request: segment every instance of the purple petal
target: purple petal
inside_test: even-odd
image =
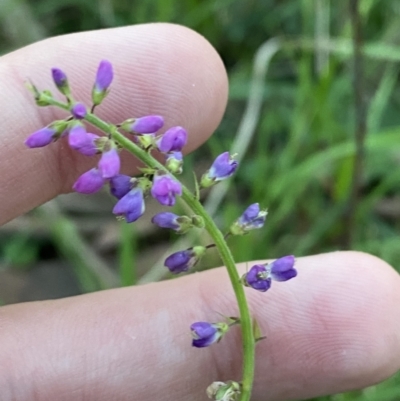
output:
[[[101,173],[103,178],[111,178],[119,174],[120,168],[120,160],[119,155],[117,149],[113,148],[103,153],[98,165],[98,167]]]
[[[56,86],[60,88],[61,87],[65,86],[67,83],[67,77],[66,75],[61,69],[57,68],[52,68],[51,71],[53,80]]]
[[[73,190],[80,193],[89,194],[94,193],[100,190],[104,184],[104,180],[101,175],[98,169],[93,168],[80,176],[73,186]]]
[[[102,92],[106,91],[110,85],[113,79],[113,71],[112,64],[107,60],[102,60],[99,65],[96,76],[95,87],[97,91]]]
[[[25,141],[25,145],[30,148],[44,147],[45,146],[49,144],[53,141],[56,131],[53,129],[46,127],[37,131],[29,136]]]
[[[156,174],[153,181],[153,185],[151,189],[151,195],[161,204],[167,206],[173,206],[176,200],[176,196],[182,194],[182,189],[181,184],[174,179],[168,175],[160,175]]]
[[[190,251],[188,250],[184,250],[186,251],[179,251],[167,257],[164,263],[164,265],[172,272],[170,273],[178,274],[186,271],[191,267],[190,264],[192,255]]]
[[[91,133],[87,133],[84,127],[80,125],[76,125],[70,130],[68,138],[69,146],[73,149],[78,151],[83,154],[87,156],[92,156],[99,152],[98,151],[95,142],[95,140],[99,138],[99,136]]]
[[[238,162],[230,158],[229,152],[224,152],[216,158],[211,167],[209,171],[209,177],[218,181],[219,180],[225,179],[231,176],[236,170],[238,166]]]
[[[121,198],[113,208],[113,214],[125,217],[126,222],[130,223],[135,221],[140,218],[143,214],[145,210],[145,206],[142,189],[137,187],[128,192],[125,196]]]
[[[86,107],[81,103],[75,103],[71,109],[71,112],[74,118],[77,119],[82,119],[86,116],[87,112]]]
[[[213,343],[217,342],[220,337],[219,331],[215,325],[207,322],[196,322],[190,326],[191,332],[193,337],[192,344],[195,347],[199,348],[206,347],[213,344]]]
[[[126,175],[118,174],[110,179],[110,193],[118,199],[120,199],[126,195],[132,188],[132,186],[131,177]]]
[[[248,224],[252,222],[258,215],[260,211],[259,205],[258,203],[254,203],[248,207],[239,219],[239,223],[242,224]]]
[[[295,257],[293,255],[289,255],[278,259],[273,262],[266,267],[270,272],[272,279],[276,281],[286,281],[297,276],[297,272],[294,268],[295,261]]]
[[[154,133],[163,127],[164,123],[164,120],[162,116],[156,115],[148,115],[150,116],[146,116],[139,118],[135,119],[134,123],[131,126],[131,131],[138,133],[145,134]]]
[[[153,224],[155,224],[160,227],[165,228],[176,230],[180,230],[180,226],[177,220],[179,216],[173,213],[169,212],[162,212],[153,216],[152,220],[151,220]]]
[[[179,126],[175,126],[177,127],[173,127],[166,131],[157,143],[158,147],[160,151],[165,153],[172,152],[180,152],[185,145],[187,141],[187,134],[186,130]]]
[[[259,291],[264,292],[270,288],[271,284],[271,280],[268,276],[267,268],[263,265],[254,265],[245,276],[246,282],[250,287]]]

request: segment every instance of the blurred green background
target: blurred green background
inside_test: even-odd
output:
[[[245,160],[235,179],[235,186],[222,186],[210,194],[207,205],[221,227],[225,227],[237,217],[249,203],[258,201],[270,211],[266,229],[232,242],[232,249],[238,261],[294,254],[298,256],[339,249],[357,249],[377,255],[400,269],[400,88],[398,84],[400,53],[400,3],[395,0],[360,0],[357,15],[351,13],[349,0],[185,0],[63,0],[1,0],[0,5],[0,52],[4,53],[49,36],[86,30],[156,21],[174,22],[190,27],[204,35],[216,48],[223,59],[230,77],[230,97],[227,112],[215,135],[195,154],[185,164],[198,171],[204,170],[213,157],[226,149],[238,149]],[[118,224],[109,212],[112,201],[106,193],[87,200],[73,194],[63,196],[4,226],[0,231],[0,299],[2,303],[66,296],[119,285],[130,285],[164,278],[163,257],[175,236],[154,230],[148,218],[133,225]],[[356,392],[320,398],[316,400],[394,401],[400,399],[400,375],[377,386]],[[217,266],[219,260],[212,254],[204,265]],[[354,29],[360,29],[362,38],[353,46]],[[192,179],[189,167],[186,180]],[[180,238],[178,248],[184,245]],[[361,166],[355,176],[354,169]]]

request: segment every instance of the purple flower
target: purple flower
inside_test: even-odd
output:
[[[171,229],[178,232],[182,234],[186,232],[193,226],[192,221],[188,216],[179,216],[173,213],[169,212],[162,212],[155,215],[152,219],[152,223],[160,227],[165,228]]]
[[[269,264],[261,265],[254,265],[249,271],[249,272],[242,276],[242,280],[245,286],[251,287],[259,291],[264,292],[268,290],[271,285],[271,280],[280,281],[286,281],[297,276],[297,272],[294,268],[295,259],[293,255],[289,255],[278,259]]]
[[[127,223],[133,222],[139,219],[143,214],[145,210],[145,206],[142,189],[140,187],[136,187],[131,190],[117,202],[113,209],[113,214],[124,217]]]
[[[77,103],[72,106],[71,111],[72,114],[75,119],[82,119],[86,116],[87,112],[85,105],[84,105],[81,103]]]
[[[250,205],[239,218],[236,222],[231,225],[230,230],[231,234],[236,235],[242,235],[251,230],[262,228],[264,224],[266,219],[267,213],[265,210],[260,210],[259,203],[255,203]]]
[[[68,86],[68,80],[66,75],[61,69],[57,68],[52,68],[51,71],[53,80],[58,89],[63,93],[64,93],[65,88],[69,87]]]
[[[164,153],[173,152],[180,152],[186,144],[187,140],[187,134],[186,130],[179,126],[173,127],[166,131],[160,139],[158,140],[157,145],[159,150]]]
[[[154,175],[152,188],[151,189],[151,195],[161,204],[167,206],[173,206],[176,200],[176,196],[182,194],[182,189],[181,184],[170,176],[166,174],[162,174],[159,172]]]
[[[77,192],[87,194],[91,194],[96,192],[101,189],[105,182],[98,169],[94,168],[81,175],[75,183],[74,182],[73,189]]]
[[[37,131],[29,136],[25,141],[25,145],[30,148],[43,147],[49,144],[53,141],[56,136],[57,132],[55,128],[46,127]]]
[[[206,248],[202,246],[195,246],[195,247],[183,251],[179,251],[167,257],[164,264],[170,271],[170,272],[174,274],[178,274],[187,271],[197,263],[204,254],[206,250]]]
[[[131,190],[133,185],[132,182],[132,178],[129,176],[121,174],[117,174],[117,175],[111,178],[110,181],[110,193],[118,199],[120,199],[123,197]]]
[[[73,149],[78,151],[83,154],[87,156],[92,156],[99,152],[98,151],[95,140],[99,138],[99,136],[91,133],[87,133],[85,129],[82,125],[75,125],[70,131],[68,136],[69,146]]]
[[[102,92],[106,91],[111,84],[111,83],[113,79],[113,71],[112,64],[107,60],[102,60],[99,65],[98,68],[96,76],[95,84],[95,88],[97,92]]]
[[[228,328],[228,325],[224,323],[217,324],[205,322],[196,322],[191,325],[190,328],[193,339],[192,340],[192,346],[199,348],[207,347],[219,341]],[[220,326],[221,324],[227,326],[226,330],[221,330]]]
[[[164,123],[163,117],[159,115],[150,115],[134,119],[130,119],[120,125],[122,128],[127,131],[141,134],[145,134],[154,133],[163,127]]]
[[[120,168],[120,158],[118,152],[116,148],[112,148],[104,152],[99,162],[98,167],[103,178],[111,178],[119,174]]]
[[[233,159],[228,152],[224,152],[216,158],[211,167],[203,176],[201,180],[201,186],[205,188],[214,185],[215,183],[226,179],[233,175],[236,170],[238,166],[238,162]]]
[[[167,169],[171,172],[175,174],[179,174],[182,173],[183,157],[182,153],[177,151],[178,152],[175,152],[167,153],[166,164],[165,164]]]

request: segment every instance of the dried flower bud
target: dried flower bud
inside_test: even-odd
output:
[[[138,118],[132,118],[125,121],[121,124],[121,128],[126,131],[131,133],[142,134],[148,134],[157,132],[158,130],[162,128],[164,124],[164,120],[162,116],[158,115],[151,115]]]
[[[71,112],[74,118],[77,119],[81,119],[85,118],[86,114],[87,114],[87,110],[84,104],[80,103],[76,103],[72,106],[71,111]]]
[[[171,173],[176,174],[182,174],[183,157],[181,152],[172,152],[167,154],[166,162],[165,166]]]
[[[182,188],[181,184],[169,175],[163,173],[159,171],[154,175],[152,188],[151,189],[151,195],[161,204],[167,206],[172,206],[175,204],[177,195],[182,195]]]
[[[241,393],[241,386],[239,383],[232,381],[228,381],[227,383],[221,382],[214,382],[207,388],[206,392],[208,397],[216,401],[238,401]]]
[[[226,323],[215,323],[201,322],[197,322],[192,324],[190,328],[192,336],[192,346],[199,348],[203,348],[218,342],[229,329],[229,325]]]
[[[178,233],[183,234],[187,232],[193,226],[192,221],[188,216],[180,216],[170,212],[162,212],[155,215],[152,219],[152,223],[162,228],[166,228],[174,230]]]
[[[100,190],[104,185],[105,181],[97,168],[93,168],[80,176],[73,186],[73,190],[80,193],[87,194],[91,194],[96,192]]]
[[[145,205],[142,188],[136,187],[131,190],[117,202],[113,209],[113,214],[124,217],[127,223],[131,223],[139,219],[143,214],[145,210]]]
[[[186,144],[187,140],[187,134],[186,130],[179,126],[177,126],[169,129],[165,132],[157,142],[158,149],[163,153],[176,152],[180,152]]]
[[[226,179],[233,175],[236,170],[238,166],[238,162],[232,158],[228,152],[224,152],[216,158],[211,167],[202,177],[200,183],[201,187],[206,188],[211,186],[218,182]]]
[[[252,230],[262,228],[265,222],[267,214],[267,210],[260,210],[259,203],[254,203],[248,207],[236,222],[231,225],[230,229],[230,233],[234,235],[242,235]]]
[[[205,253],[206,252],[206,248],[202,246],[197,246],[183,251],[179,251],[171,255],[165,260],[164,265],[169,269],[172,274],[178,274],[186,271],[197,264],[198,262]]]
[[[293,255],[289,255],[278,259],[271,263],[262,265],[260,264],[252,266],[248,273],[242,276],[242,281],[245,286],[251,287],[259,291],[264,292],[270,288],[272,280],[277,281],[286,281],[297,276],[297,271],[294,269],[295,259]]]
[[[106,60],[102,60],[100,63],[97,71],[95,83],[92,90],[92,100],[94,105],[96,106],[102,103],[108,92],[108,89],[113,79],[113,71],[112,64]]]

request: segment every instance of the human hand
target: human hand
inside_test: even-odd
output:
[[[0,307],[0,401],[56,401],[167,400],[205,400],[205,388],[213,381],[239,378],[241,366],[240,336],[232,329],[220,344],[201,350],[190,347],[189,325],[196,320],[218,318],[213,311],[235,316],[236,304],[225,270],[216,269],[175,280],[136,287],[105,291],[66,299]],[[227,79],[222,63],[213,49],[202,37],[185,28],[162,23],[84,33],[49,39],[0,58],[2,129],[0,162],[2,178],[0,222],[4,222],[70,189],[77,176],[91,166],[89,161],[60,142],[40,150],[28,150],[22,144],[28,135],[59,116],[56,111],[37,108],[21,82],[31,76],[39,87],[49,87],[51,79],[49,69],[56,65],[67,71],[75,94],[88,103],[87,77],[93,75],[101,58],[112,60],[116,73],[111,93],[98,114],[115,121],[124,120],[127,116],[156,113],[165,116],[167,125],[182,124],[190,134],[188,149],[194,149],[210,135],[220,121],[227,99]],[[257,362],[253,400],[293,400],[367,386],[384,379],[400,368],[400,322],[397,318],[400,301],[400,280],[398,274],[385,263],[374,257],[355,252],[337,252],[298,259],[296,267],[300,276],[282,286],[274,286],[268,296],[251,290],[247,291],[251,308],[267,338],[256,345]]]

